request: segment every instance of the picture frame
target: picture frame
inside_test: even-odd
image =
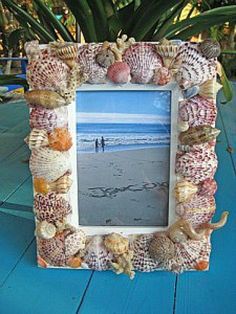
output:
[[[158,270],[166,270],[179,273],[188,270],[208,270],[211,249],[210,236],[213,231],[223,226],[227,220],[228,212],[224,212],[219,222],[210,223],[216,208],[214,196],[217,186],[214,177],[217,166],[217,158],[215,151],[216,138],[220,131],[215,128],[216,114],[216,94],[219,86],[216,81],[217,68],[218,44],[211,40],[206,40],[199,44],[174,40],[157,43],[135,42],[133,38],[123,36],[114,43],[107,42],[96,44],[52,43],[40,47],[37,41],[27,43],[25,48],[29,61],[27,77],[30,88],[25,94],[25,98],[30,108],[30,120],[31,132],[26,140],[32,152],[30,160],[30,168],[33,177],[38,263],[42,267],[56,267],[100,270],[114,270],[117,274],[124,273],[133,278],[136,271],[148,272]],[[123,133],[125,128],[124,120],[134,123],[135,113],[136,130],[141,127],[138,122],[141,116],[133,103],[132,120],[123,117],[131,112],[126,110],[119,115],[122,102],[117,105],[112,104],[119,98],[111,95],[112,112],[104,103],[105,113],[100,114],[103,104],[97,105],[101,91],[119,94],[123,92],[139,93],[140,98],[146,92],[169,92],[171,96],[171,135],[170,148],[168,225],[160,227],[156,222],[154,226],[131,223],[130,217],[134,218],[130,203],[119,198],[124,213],[128,215],[129,226],[125,226],[125,220],[112,225],[101,223],[101,214],[96,217],[91,216],[95,209],[101,213],[105,210],[105,201],[93,203],[87,189],[84,193],[84,205],[78,208],[78,199],[83,188],[82,181],[78,184],[83,172],[86,180],[95,183],[109,177],[110,170],[88,172],[98,157],[102,159],[102,167],[107,168],[106,160],[113,158],[114,154],[104,151],[111,148],[111,139],[102,136],[102,155],[95,155],[99,150],[98,136],[94,129],[98,117],[104,123],[112,117],[114,133],[118,134],[118,124],[122,123]],[[92,131],[86,133],[91,139],[86,149],[90,149],[84,156],[78,153],[78,139],[82,132],[77,130],[77,103],[86,109],[82,115]],[[81,94],[93,92],[92,106],[80,99]],[[145,205],[143,197],[136,199],[137,207]],[[141,219],[151,214],[147,209],[141,212]],[[82,160],[88,161],[84,171],[79,167]],[[91,145],[95,145],[95,153],[91,159]],[[138,156],[139,151],[129,153],[130,157]],[[137,170],[139,165],[135,165],[130,181]],[[117,188],[117,181],[112,178],[113,188]],[[115,198],[108,202],[110,207],[116,202]],[[146,149],[147,156],[151,156],[151,152]],[[145,130],[150,126],[146,121]],[[152,105],[148,101],[146,108]],[[123,155],[127,147],[123,146]],[[153,211],[159,210],[159,204]],[[113,216],[109,217],[108,221],[112,221]],[[122,137],[113,134],[117,139]],[[149,193],[148,197],[156,197]],[[144,169],[145,162],[140,168]],[[148,119],[147,115],[141,119]]]

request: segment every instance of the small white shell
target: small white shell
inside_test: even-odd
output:
[[[37,222],[36,232],[36,236],[43,239],[50,239],[54,237],[56,233],[56,229],[55,225],[46,221],[42,221],[38,223]]]
[[[35,129],[34,127],[29,135],[28,140],[27,138],[28,145],[31,150],[33,149],[37,149],[41,147],[44,147],[48,145],[48,135],[46,130],[39,129]]]

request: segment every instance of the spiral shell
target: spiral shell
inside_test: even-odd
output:
[[[117,84],[124,84],[130,81],[130,69],[127,63],[123,62],[115,62],[108,68],[107,75],[110,81]]]
[[[65,151],[69,150],[72,146],[72,139],[70,134],[67,128],[55,128],[51,134],[50,133],[48,137],[49,147],[51,148],[58,151]]]
[[[215,180],[213,179],[207,179],[202,182],[201,183],[199,187],[198,194],[201,196],[210,197],[214,195],[217,189],[217,184]]]
[[[209,59],[216,58],[221,54],[221,48],[219,42],[216,41],[209,38],[207,39],[206,39],[199,44],[199,48],[201,52],[205,57]]]
[[[153,78],[153,82],[157,85],[161,85],[162,86],[168,84],[171,80],[171,74],[168,68],[164,67],[158,68],[160,69],[155,70]]]
[[[69,156],[67,152],[60,152],[52,150],[48,148],[42,148],[37,150],[33,150],[31,155],[30,160],[29,166],[32,174],[32,176],[45,179],[47,182],[55,181],[62,176],[70,169],[69,162]]]
[[[48,136],[47,131],[40,129],[36,129],[34,128],[29,135],[28,140],[27,138],[28,145],[31,150],[34,149],[38,149],[41,147],[49,146],[48,145]]]
[[[185,202],[189,200],[197,193],[198,189],[197,185],[194,184],[186,180],[182,180],[182,181],[177,182],[175,188],[175,195],[177,202]]]
[[[184,145],[196,145],[209,142],[216,139],[220,132],[221,131],[208,125],[199,125],[201,126],[191,127],[186,131],[180,133],[179,138],[180,143]]]
[[[154,70],[163,66],[162,58],[156,53],[156,49],[154,44],[142,42],[136,43],[129,47],[125,52],[123,56],[123,61],[129,65],[131,73],[132,82],[137,83],[141,83],[146,84],[153,80]]]
[[[118,254],[116,255],[122,254],[128,251],[129,249],[129,242],[128,238],[126,238],[117,233],[112,233],[108,235],[106,235],[104,240],[104,244],[107,249],[114,254]]]
[[[29,91],[24,94],[26,101],[32,105],[39,105],[45,108],[49,109],[53,109],[61,107],[67,105],[66,100],[59,94],[53,91],[47,90],[31,90],[33,91]]]
[[[34,178],[34,188],[35,192],[43,194],[46,194],[50,192],[55,192],[59,194],[66,194],[69,190],[72,184],[72,180],[70,179],[69,175],[65,175],[63,176],[54,182],[47,182],[45,179],[41,178]]]
[[[56,233],[56,229],[55,225],[46,221],[40,221],[36,226],[36,236],[43,239],[50,239],[54,237]]]
[[[65,252],[66,258],[68,258],[78,253],[79,251],[84,249],[85,247],[86,239],[86,235],[84,231],[80,229],[76,229],[70,228],[72,229],[67,229],[64,231],[65,235]]]
[[[60,59],[64,61],[70,68],[74,66],[75,60],[77,59],[78,53],[78,45],[73,43],[66,43],[62,42],[58,43],[59,42],[55,42],[51,44],[51,48],[55,53],[56,56]]]

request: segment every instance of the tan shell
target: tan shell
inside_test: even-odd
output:
[[[156,45],[156,49],[157,53],[163,57],[163,61],[166,67],[170,67],[169,66],[176,55],[179,49],[179,46],[177,45],[171,44],[171,42],[167,40],[163,40],[163,41]]]
[[[200,125],[202,126],[191,127],[186,131],[181,133],[179,136],[179,141],[180,139],[181,144],[186,145],[195,145],[204,143],[209,142],[216,139],[220,132],[221,131],[217,129],[208,125]]]
[[[37,222],[36,231],[36,236],[43,239],[50,239],[54,237],[56,233],[56,229],[55,225],[44,220],[38,223]]]
[[[184,202],[189,200],[190,199],[197,193],[198,189],[197,185],[194,184],[186,180],[182,180],[182,181],[177,182],[175,188],[175,195],[177,202]]]
[[[106,235],[104,240],[104,244],[107,249],[114,254],[120,255],[118,254],[123,254],[129,250],[129,242],[128,238],[126,238],[117,233],[112,233],[108,235]]]
[[[175,247],[173,242],[163,233],[160,233],[156,234],[152,240],[151,240],[149,248],[149,253],[152,259],[153,259],[158,262],[160,266],[167,260],[173,258],[175,255]]]
[[[52,109],[59,108],[59,107],[67,105],[66,100],[59,94],[53,91],[43,90],[33,90],[25,93],[24,96],[27,102],[28,103],[32,105],[39,105],[45,107],[43,108]]]
[[[35,129],[34,127],[29,135],[27,141],[28,145],[31,150],[33,149],[37,149],[41,147],[45,147],[48,146],[48,134],[46,130],[39,129]]]
[[[188,130],[189,126],[188,122],[186,121],[179,121],[177,125],[178,129],[180,132],[184,132],[184,131]]]
[[[205,82],[201,85],[200,85],[198,94],[203,97],[205,97],[209,99],[215,99],[218,92],[222,87],[215,79],[213,79]]]
[[[63,176],[57,180],[53,182],[49,183],[49,187],[50,191],[55,191],[55,192],[60,194],[64,194],[68,192],[71,186],[73,181],[71,179],[69,175],[65,175]]]

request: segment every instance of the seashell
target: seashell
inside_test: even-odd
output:
[[[38,106],[36,106],[31,109],[30,114],[30,127],[42,130],[42,129],[48,132],[50,132],[55,128],[65,127],[67,124],[67,108],[63,107],[54,110],[46,109],[42,107]]]
[[[175,79],[181,89],[187,89],[193,86],[200,85],[216,76],[216,60],[214,59],[209,60],[202,55],[198,49],[198,45],[191,43],[185,43],[180,46],[177,54],[172,63],[171,66],[172,71],[175,73]]]
[[[27,80],[31,90],[43,90],[54,91],[60,93],[62,90],[67,88],[67,83],[70,76],[70,68],[61,60],[59,58],[53,57],[49,55],[47,58],[43,58],[42,56],[36,60],[30,63],[27,68]]]
[[[48,139],[49,143],[49,147],[53,149],[54,150],[61,151],[65,151],[69,150],[72,146],[72,139],[70,133],[67,128],[55,128],[51,134],[49,134]]]
[[[47,131],[43,130],[44,129],[39,129],[33,128],[29,136],[27,142],[28,140],[28,145],[31,150],[33,149],[37,149],[41,147],[44,147],[48,145],[48,136]]]
[[[180,103],[179,110],[179,116],[183,121],[188,122],[189,126],[191,127],[195,127],[201,125],[206,125],[215,126],[215,123],[217,114],[217,110],[215,105],[214,102],[200,96],[196,96],[186,101]]]
[[[34,188],[35,192],[43,194],[46,194],[50,192],[55,192],[59,194],[66,194],[69,190],[72,184],[72,180],[70,179],[69,175],[65,175],[63,176],[54,182],[47,182],[45,179],[41,178],[34,178]]]
[[[108,68],[107,75],[109,79],[110,80],[114,83],[120,84],[124,84],[130,81],[130,69],[127,63],[123,62],[115,62]]]
[[[172,44],[172,42],[167,40],[163,40],[158,44],[156,46],[156,51],[163,59],[164,65],[168,68],[171,63],[171,62],[176,55],[179,49],[179,46],[174,44]]]
[[[30,63],[36,60],[41,57],[41,52],[38,40],[32,40],[34,41],[27,42],[25,43],[24,48],[25,51],[29,62]]]
[[[168,84],[171,80],[171,74],[168,68],[164,67],[162,67],[155,70],[153,78],[153,82],[157,85],[161,85],[162,86]]]
[[[205,82],[201,85],[199,87],[199,95],[206,98],[211,99],[215,99],[218,92],[222,87],[216,80],[217,79],[212,79]]]
[[[213,196],[216,192],[217,188],[217,184],[215,180],[213,179],[207,179],[200,183],[200,184],[198,192],[198,195],[202,196],[209,197]]]
[[[56,234],[56,228],[54,224],[50,223],[45,220],[39,222],[36,227],[36,236],[43,239],[49,239],[53,238]]]
[[[166,260],[168,260],[174,258],[175,254],[175,246],[173,242],[163,233],[156,233],[150,243],[149,248],[149,253],[152,259],[153,258],[159,265],[159,267],[162,267]]]
[[[51,49],[55,52],[55,54],[58,58],[62,60],[71,68],[73,67],[78,55],[78,45],[73,43],[57,42],[55,42],[50,44]]]
[[[155,70],[163,66],[163,62],[161,57],[156,53],[155,45],[150,43],[140,42],[141,43],[136,43],[131,46],[124,52],[123,57],[123,61],[129,65],[131,73],[132,81],[134,83],[141,83],[145,84],[150,82],[153,78]]]
[[[91,269],[97,270],[100,271],[110,269],[111,267],[112,254],[108,251],[104,245],[102,236],[93,236],[90,240],[86,246],[85,250],[85,254],[83,258],[84,263]]]
[[[65,236],[65,254],[67,259],[72,256],[78,253],[78,251],[83,250],[85,247],[86,240],[86,236],[84,231],[80,229],[75,229],[75,231],[73,228],[69,229],[64,230]]]
[[[109,42],[104,42],[102,46],[102,49],[97,53],[96,58],[96,62],[101,66],[105,68],[107,68],[115,62],[115,55],[113,51],[111,50],[109,46],[110,46]]]
[[[209,264],[209,262],[207,261],[202,260],[198,261],[194,267],[195,269],[200,271],[207,270],[208,270]]]
[[[55,181],[62,176],[70,169],[69,162],[69,156],[68,152],[60,152],[52,150],[48,148],[42,148],[38,150],[33,150],[31,155],[30,160],[29,166],[33,177],[42,178],[49,182]]]
[[[35,195],[34,200],[34,210],[36,214],[36,216],[39,221],[45,221],[49,223],[55,224],[59,222],[63,222],[66,217],[71,213],[71,207],[69,203],[62,197],[55,193],[48,193],[47,195],[39,194],[39,193]]]
[[[53,91],[47,90],[33,90],[31,91],[25,92],[24,96],[27,102],[31,104],[32,105],[39,105],[45,108],[50,109],[54,109],[63,106],[67,105],[66,101],[62,96],[57,93]]]
[[[39,267],[46,268],[48,267],[48,265],[44,259],[42,259],[38,254],[37,259],[37,263]]]
[[[182,180],[182,181],[177,182],[175,188],[175,195],[177,202],[185,202],[191,199],[197,192],[198,191],[198,187],[194,184],[186,180]]]
[[[178,125],[178,130],[181,132],[188,130],[189,126],[188,122],[186,121],[179,121],[177,127]]]
[[[99,65],[96,60],[96,55],[100,52],[102,48],[100,44],[96,44],[90,43],[89,44],[79,47],[78,52],[78,57],[77,62],[78,62],[82,72],[87,74],[88,76],[88,82],[93,84],[100,83],[105,83],[106,79],[107,69]]]
[[[153,234],[146,234],[139,236],[133,243],[133,248],[134,254],[132,262],[133,264],[134,269],[139,271],[146,272],[150,272],[155,270],[159,267],[159,263],[154,260],[150,255],[149,250],[150,242],[151,242],[153,238]]]
[[[213,178],[217,167],[217,157],[213,149],[208,149],[204,146],[196,149],[187,153],[177,156],[176,165],[176,170],[177,174],[181,175],[187,180],[195,184],[199,184],[200,182],[205,180],[209,178]]]
[[[215,40],[209,38],[207,39],[206,39],[200,43],[199,44],[199,48],[201,52],[205,57],[209,59],[216,58],[221,54],[221,48],[219,42]]]
[[[67,266],[71,267],[72,268],[80,268],[82,264],[82,260],[81,258],[77,256],[75,258],[74,256],[70,258],[67,260]]]
[[[107,249],[114,254],[120,255],[128,251],[129,249],[129,242],[128,238],[126,238],[117,233],[112,233],[104,237],[104,244]]]
[[[200,87],[198,86],[193,86],[185,90],[183,90],[183,95],[185,99],[188,99],[193,97],[197,95],[199,92]]]
[[[184,145],[195,145],[203,143],[206,143],[216,139],[220,132],[221,131],[208,125],[198,125],[200,126],[191,127],[186,131],[180,133],[179,138],[180,143]]]

